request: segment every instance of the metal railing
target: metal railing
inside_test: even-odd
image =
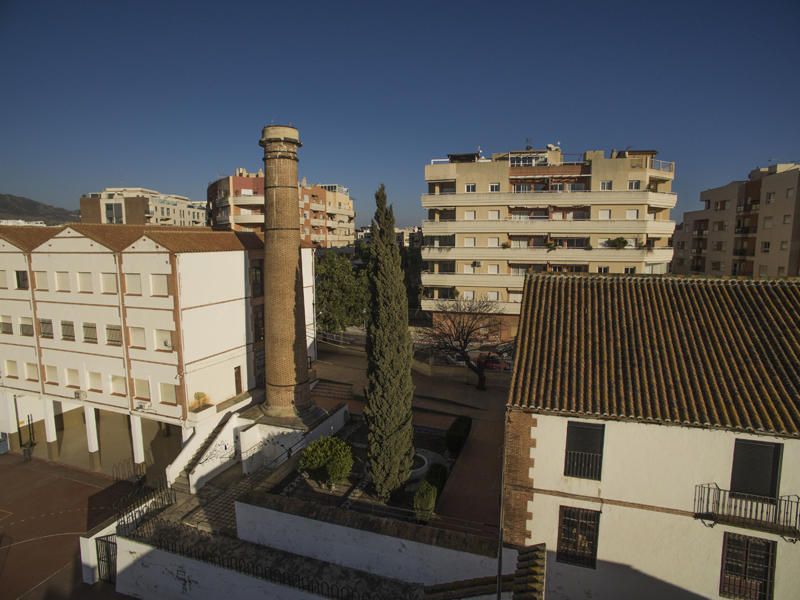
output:
[[[695,518],[736,525],[794,537],[800,536],[800,496],[790,495],[773,498],[739,493],[719,488],[715,483],[695,485],[694,511]]]
[[[597,480],[601,480],[602,458],[602,453],[592,453],[576,451],[566,451],[564,470],[564,475],[574,477]]]

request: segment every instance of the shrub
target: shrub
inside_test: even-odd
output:
[[[425,480],[435,486],[439,496],[442,492],[448,476],[448,471],[447,467],[439,463],[433,463],[426,474]]]
[[[622,249],[627,247],[628,243],[627,239],[623,237],[617,237],[617,238],[606,240],[605,244],[607,248],[608,247],[616,249]]]
[[[458,454],[461,450],[466,441],[471,429],[471,417],[460,416],[455,419],[446,433],[445,439],[446,445],[451,454]]]
[[[434,511],[438,492],[436,487],[427,481],[423,480],[417,490],[414,497],[413,504],[417,519],[426,522],[432,518]]]
[[[312,442],[304,449],[298,465],[299,470],[310,473],[324,469],[327,483],[331,485],[347,478],[350,474],[353,464],[352,450],[346,442],[336,437],[322,437]]]

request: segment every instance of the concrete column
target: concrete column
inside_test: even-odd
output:
[[[92,468],[96,470],[100,469],[99,445],[97,427],[96,411],[92,406],[84,405],[84,417],[86,429],[87,441],[87,445],[91,460]]]
[[[52,443],[57,441],[57,436],[53,401],[46,398],[42,398],[44,413],[45,436],[48,443]]]
[[[182,444],[185,444],[187,442],[194,432],[194,428],[190,427],[182,427],[181,432]]]
[[[137,465],[143,465],[145,461],[144,452],[144,446],[142,428],[141,417],[134,415],[130,415],[133,456],[134,462]]]

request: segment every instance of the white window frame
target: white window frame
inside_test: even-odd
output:
[[[476,193],[477,187],[476,183],[466,183],[465,186],[465,193]]]
[[[490,193],[495,193],[500,192],[500,183],[498,182],[493,182],[489,184],[489,189]]]

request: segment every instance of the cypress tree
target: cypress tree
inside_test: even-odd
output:
[[[413,384],[411,374],[412,346],[408,328],[408,303],[398,249],[395,241],[393,209],[388,205],[383,183],[375,194],[377,207],[371,228],[371,241],[369,249],[368,280],[370,293],[367,320],[367,378],[365,416],[368,426],[368,457],[371,475],[376,492],[384,500],[407,481],[414,456],[412,417]]]

